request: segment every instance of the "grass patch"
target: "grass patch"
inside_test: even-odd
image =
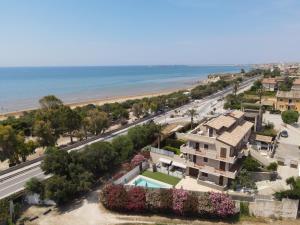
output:
[[[173,185],[175,186],[180,180],[179,178],[171,176],[158,172],[145,171],[142,175],[146,177],[147,177],[163,182],[168,184]]]

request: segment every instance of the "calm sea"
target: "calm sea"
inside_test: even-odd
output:
[[[238,72],[242,68],[238,66],[102,66],[100,67],[34,67],[0,68],[0,113],[4,113],[13,111],[26,109],[38,106],[38,99],[46,95],[53,94],[57,96],[67,103],[89,100],[94,99],[156,92],[172,88],[182,87],[182,88],[190,86],[193,82],[201,80],[206,78],[208,74],[223,72]]]

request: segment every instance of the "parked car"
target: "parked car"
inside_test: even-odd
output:
[[[281,131],[281,135],[280,133],[281,137],[288,137],[288,132],[285,130]]]

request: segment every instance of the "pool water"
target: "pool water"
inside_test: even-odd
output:
[[[153,181],[152,180],[141,177],[137,179],[136,179],[133,184],[136,186],[144,187],[155,188],[169,188],[169,186],[167,185],[163,185],[162,183]]]

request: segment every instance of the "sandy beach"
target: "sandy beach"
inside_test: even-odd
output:
[[[194,83],[190,86],[186,88],[177,88],[167,89],[162,91],[156,92],[152,92],[126,96],[110,97],[99,99],[93,99],[85,101],[75,102],[71,103],[65,102],[64,104],[69,106],[72,108],[81,107],[90,104],[98,105],[99,106],[107,103],[111,103],[118,102],[118,103],[123,102],[129,100],[146,98],[147,97],[152,97],[170,94],[170,93],[182,90],[190,90],[196,86],[202,83],[206,83],[208,79],[206,79]],[[16,111],[3,114],[0,114],[0,121],[3,120],[7,119],[9,116],[13,116],[17,117],[22,116],[24,112],[28,112],[39,108],[30,108],[20,111]]]

